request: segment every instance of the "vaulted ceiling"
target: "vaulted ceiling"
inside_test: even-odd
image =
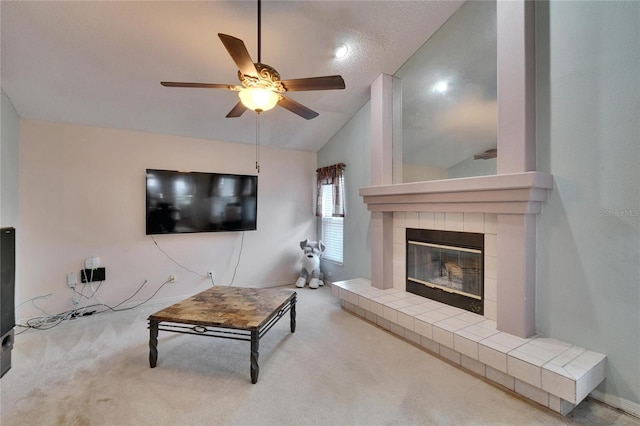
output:
[[[210,83],[238,84],[237,69],[217,35],[223,33],[243,39],[253,60],[257,62],[257,3],[253,1],[98,2],[94,1],[2,1],[0,5],[1,25],[1,86],[21,117],[50,121],[244,143],[256,143],[256,115],[249,111],[239,118],[224,118],[238,100],[236,92],[217,89],[164,88],[159,81],[188,81]],[[320,113],[316,119],[306,120],[282,108],[265,112],[260,115],[260,143],[271,147],[317,151],[369,100],[369,85],[382,73],[394,74],[460,5],[461,1],[266,1],[262,1],[262,62],[276,68],[283,79],[341,74],[346,82],[346,90],[293,92],[287,96]],[[340,43],[347,45],[350,51],[345,58],[335,59],[334,52]]]

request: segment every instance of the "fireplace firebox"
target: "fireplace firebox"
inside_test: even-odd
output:
[[[479,314],[484,314],[484,234],[448,231],[406,228],[406,291],[434,300]]]

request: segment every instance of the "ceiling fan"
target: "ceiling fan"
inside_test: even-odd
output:
[[[226,89],[239,92],[240,101],[236,104],[226,116],[228,118],[239,117],[248,109],[261,113],[278,105],[308,120],[317,117],[318,113],[284,95],[286,92],[303,91],[345,89],[344,79],[339,75],[284,80],[280,80],[280,74],[271,66],[261,63],[261,0],[258,0],[258,61],[254,63],[251,58],[243,41],[232,36],[218,33],[220,39],[238,68],[238,75],[241,85],[175,82],[161,82],[162,86],[169,87]]]

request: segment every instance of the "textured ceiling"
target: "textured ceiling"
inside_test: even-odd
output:
[[[255,114],[249,111],[239,118],[229,119],[224,117],[237,101],[237,93],[225,90],[163,88],[159,81],[184,81],[237,84],[237,69],[216,34],[224,33],[243,39],[253,59],[257,62],[257,3],[244,1],[168,2],[58,2],[1,1],[0,5],[1,23],[1,85],[21,117],[51,121],[245,143],[255,143]],[[290,93],[291,98],[320,113],[320,117],[307,121],[281,108],[263,113],[260,119],[261,145],[274,147],[317,151],[368,101],[370,85],[380,73],[393,74],[462,3],[457,1],[422,2],[418,1],[262,1],[262,61],[276,68],[283,79],[339,74],[344,76],[346,90]],[[333,51],[339,43],[349,44],[350,54],[342,60],[333,58]]]

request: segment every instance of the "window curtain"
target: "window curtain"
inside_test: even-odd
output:
[[[320,168],[316,170],[317,176],[317,190],[316,213],[316,217],[322,217],[323,208],[322,201],[322,185],[333,185],[333,196],[332,217],[344,217],[345,213],[344,202],[344,170],[346,166],[343,162],[329,166]]]

